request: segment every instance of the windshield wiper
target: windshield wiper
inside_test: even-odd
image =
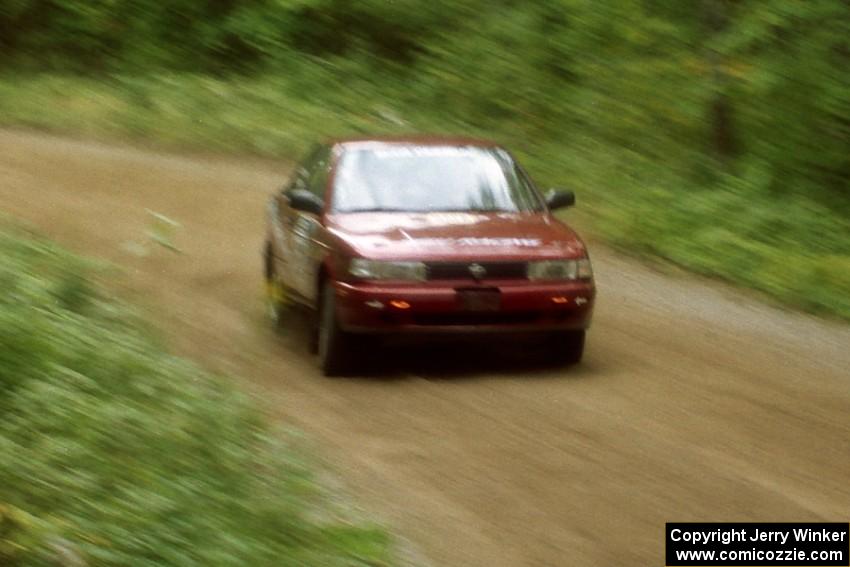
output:
[[[444,213],[448,212],[471,213],[493,213],[514,212],[503,209],[479,208],[459,208],[457,209],[434,209],[427,211],[429,212]]]
[[[411,212],[403,209],[376,207],[372,208],[366,208],[343,210],[337,212],[344,213],[359,213],[382,212]]]
[[[518,212],[506,209],[472,208],[440,209],[409,209],[389,208],[376,207],[372,208],[367,208],[343,210],[337,211],[339,213],[350,214],[355,213],[392,212],[398,212],[422,214],[433,213],[503,213]]]

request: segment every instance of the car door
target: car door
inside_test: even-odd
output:
[[[321,229],[321,219],[313,214],[289,208],[293,215],[290,234],[291,247],[290,252],[291,264],[295,291],[311,305],[316,299],[317,293],[316,283],[319,269],[325,253],[325,245],[318,239]],[[306,165],[304,173],[303,188],[324,199],[331,163],[331,151],[329,146],[320,146]]]
[[[293,227],[298,215],[289,205],[288,193],[295,189],[306,189],[309,176],[309,167],[318,153],[318,147],[311,152],[307,158],[297,165],[289,181],[275,196],[271,201],[269,208],[270,236],[272,259],[275,265],[275,273],[279,275],[282,284],[291,290],[297,290],[296,284],[297,280],[294,276],[297,266],[293,257]]]

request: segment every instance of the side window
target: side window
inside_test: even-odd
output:
[[[284,193],[296,189],[309,190],[309,182],[310,176],[313,170],[313,166],[318,159],[324,148],[321,146],[314,146],[306,158],[299,162],[292,173],[289,181],[283,188]]]
[[[324,199],[330,170],[331,149],[326,146],[322,146],[315,155],[315,159],[312,163],[308,172],[307,189],[319,197]]]

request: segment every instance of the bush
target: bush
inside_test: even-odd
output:
[[[85,275],[84,263],[47,243],[0,232],[0,279],[5,285],[0,299],[0,468],[0,565],[45,565],[60,554],[75,556],[91,565],[139,566],[278,565],[388,565],[387,538],[383,531],[340,523],[321,523],[308,519],[313,508],[327,505],[313,482],[307,465],[286,437],[268,428],[253,403],[225,380],[212,378],[188,362],[164,353],[127,310],[98,295]]]

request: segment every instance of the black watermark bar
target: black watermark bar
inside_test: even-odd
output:
[[[730,566],[745,567],[796,566],[817,567],[850,566],[850,526],[846,523],[666,523],[666,563],[667,567]]]

